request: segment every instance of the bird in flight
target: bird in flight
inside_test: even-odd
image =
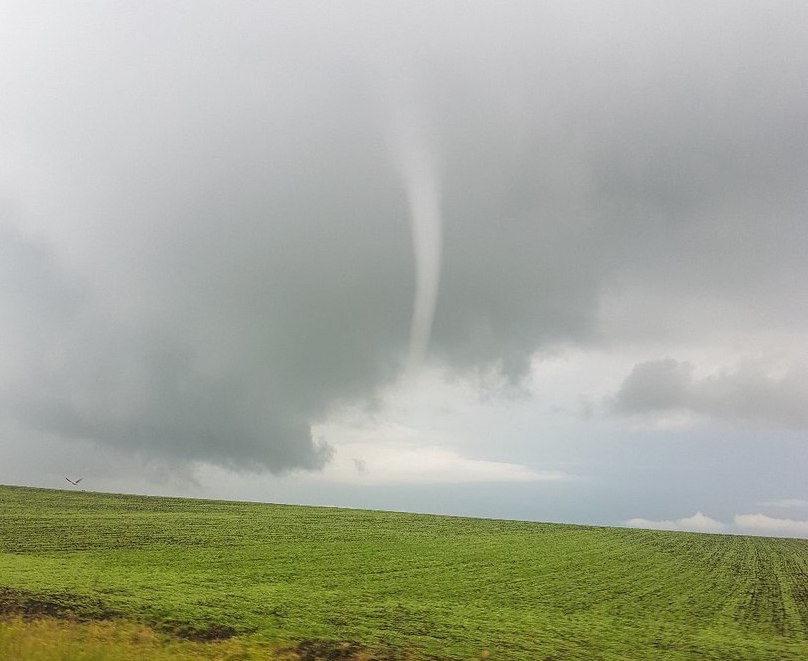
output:
[[[65,479],[73,485],[75,486],[79,484],[83,479],[83,477],[81,477],[75,480],[76,481],[69,479],[71,478],[66,477]]]

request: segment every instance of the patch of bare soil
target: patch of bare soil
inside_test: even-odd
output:
[[[292,654],[297,661],[435,661],[431,657],[417,656],[405,651],[395,650],[381,652],[370,650],[355,641],[342,641],[323,639],[307,639],[301,641],[293,648],[284,651]]]
[[[121,618],[125,619],[124,613],[110,608],[100,600],[66,593],[51,593],[44,595],[0,587],[0,616],[19,616],[27,618],[49,617],[79,621],[106,620]],[[226,639],[248,632],[223,623],[211,622],[193,622],[177,620],[155,622],[146,622],[153,628],[166,634],[191,641],[206,642]]]
[[[244,629],[236,629],[235,627],[220,623],[206,622],[191,622],[170,620],[161,622],[154,627],[164,633],[183,639],[200,642],[207,642],[226,639],[245,633],[249,632]]]
[[[0,587],[0,615],[16,615],[28,617],[46,616],[82,620],[96,620],[120,617],[121,613],[106,606],[102,601],[85,597],[80,597],[67,593],[55,593],[45,596],[18,590]]]

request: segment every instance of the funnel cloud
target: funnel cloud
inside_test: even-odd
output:
[[[392,136],[391,141],[394,161],[405,190],[409,209],[415,270],[415,285],[407,365],[413,370],[422,361],[428,348],[439,290],[442,252],[442,221],[440,203],[440,185],[433,145],[424,126],[423,118],[399,114],[391,129]]]

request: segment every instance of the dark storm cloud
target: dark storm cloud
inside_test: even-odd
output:
[[[250,373],[205,372],[191,350],[163,330],[119,325],[85,297],[76,296],[67,275],[54,273],[54,260],[42,247],[6,232],[3,245],[4,276],[0,296],[3,310],[15,313],[2,325],[5,348],[11,352],[4,365],[4,386],[0,393],[2,411],[30,428],[58,436],[99,441],[143,453],[204,459],[241,468],[252,466],[283,468],[291,466],[318,467],[329,458],[329,448],[312,442],[305,412],[294,406],[301,398],[288,402],[247,381]]]
[[[455,371],[497,365],[514,380],[525,372],[533,351],[557,343],[621,342],[610,326],[609,295],[627,296],[628,324],[690,334],[718,324],[792,326],[805,323],[805,277],[808,65],[801,28],[808,16],[804,4],[696,6],[677,3],[551,4],[374,4],[141,3],[122,9],[102,3],[76,6],[6,5],[0,35],[2,182],[0,192],[10,260],[3,267],[3,320],[18,351],[0,373],[4,413],[35,428],[170,457],[276,470],[323,465],[329,450],[311,439],[310,426],[338,403],[367,399],[399,372],[408,348],[415,281],[406,191],[388,148],[395,106],[412,103],[433,138],[443,220],[443,255],[429,355]]]
[[[625,379],[613,402],[614,412],[626,414],[656,413],[670,411],[687,411],[733,421],[758,421],[799,429],[808,428],[808,376],[804,370],[793,368],[781,376],[770,376],[757,367],[748,365],[734,371],[724,371],[704,377],[697,377],[691,364],[670,359],[639,363]]]

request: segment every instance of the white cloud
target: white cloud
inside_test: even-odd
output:
[[[538,470],[517,463],[468,457],[450,446],[452,434],[429,431],[396,422],[375,420],[352,411],[341,420],[319,425],[316,429],[317,434],[327,440],[335,450],[332,459],[320,475],[311,475],[310,479],[340,483],[373,485],[382,484],[454,484],[476,482],[524,482],[564,480],[570,476],[560,471]]]
[[[482,483],[520,483],[569,480],[574,476],[560,471],[535,470],[521,464],[470,458],[449,449],[433,446],[382,443],[376,444],[352,443],[336,445],[333,460],[320,472],[294,472],[274,479],[279,484],[305,483],[312,486],[341,485],[387,486],[410,485]],[[218,485],[233,478],[236,473],[212,464],[196,464],[194,476],[202,485]],[[239,479],[247,479],[242,474]]]
[[[726,531],[727,526],[723,523],[705,515],[700,511],[691,516],[675,520],[652,520],[641,518],[633,518],[624,523],[629,527],[662,530],[702,532],[712,532],[714,533]]]
[[[735,525],[742,530],[752,530],[774,535],[779,534],[790,536],[808,537],[808,520],[797,520],[786,518],[781,518],[771,517],[758,513],[756,514],[748,514],[736,515],[734,519]]]
[[[692,516],[674,520],[655,520],[640,518],[634,518],[624,522],[627,527],[661,530],[722,533],[745,535],[808,537],[808,520],[800,520],[771,517],[760,513],[735,515],[733,523],[728,525],[705,515],[700,511]],[[805,502],[797,500],[787,500],[782,502]]]
[[[419,484],[436,483],[451,484],[475,482],[524,482],[560,480],[567,477],[565,473],[553,471],[537,471],[519,464],[468,458],[445,448],[424,446],[398,447],[387,445],[380,445],[376,447],[350,445],[337,448],[336,455],[322,475],[322,480],[345,483],[390,485],[395,484]],[[355,455],[361,452],[362,471],[357,471]]]

